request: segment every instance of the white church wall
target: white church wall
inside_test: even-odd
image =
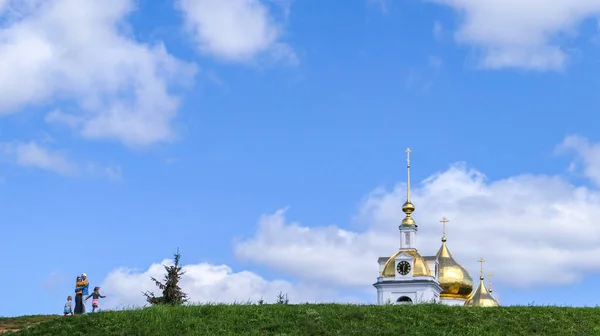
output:
[[[407,281],[397,282],[383,281],[376,284],[378,295],[378,304],[386,304],[390,303],[394,304],[398,304],[398,299],[402,297],[409,297],[413,304],[424,303],[439,302],[439,295],[441,291],[441,287],[435,281],[421,282],[417,282]]]
[[[379,269],[379,274],[381,274],[386,263],[389,258],[390,257],[381,257],[378,259]]]
[[[433,278],[434,276],[437,280],[437,262],[434,258],[433,260],[427,259],[426,261],[431,274],[432,274]]]

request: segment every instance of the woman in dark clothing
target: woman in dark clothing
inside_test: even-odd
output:
[[[83,309],[83,297],[82,290],[80,289],[84,284],[81,277],[79,276],[78,275],[76,282],[76,288],[75,305],[74,314],[81,314],[84,312]]]

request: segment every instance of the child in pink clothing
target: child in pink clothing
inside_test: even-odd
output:
[[[87,301],[91,296],[92,300],[92,313],[94,313],[98,307],[99,299],[100,298],[106,298],[106,296],[102,296],[99,291],[100,289],[100,287],[94,287],[94,291],[85,299]]]

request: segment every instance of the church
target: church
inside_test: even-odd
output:
[[[410,187],[410,149],[407,149],[407,199],[401,209],[406,214],[399,227],[400,235],[400,241],[399,250],[390,257],[380,257],[378,261],[379,265],[379,276],[373,285],[377,290],[378,304],[399,304],[440,303],[450,305],[492,307],[499,306],[499,302],[492,296],[491,282],[487,288],[484,283],[483,268],[483,258],[480,259],[480,279],[478,287],[474,290],[473,280],[466,269],[454,259],[448,248],[447,243],[445,226],[448,221],[445,217],[440,221],[443,225],[443,235],[441,239],[441,246],[435,256],[422,256],[417,249],[417,236],[418,226],[412,216],[416,206],[411,202]]]

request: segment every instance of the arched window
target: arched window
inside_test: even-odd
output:
[[[412,299],[406,296],[402,296],[398,298],[396,302],[398,304],[411,304],[413,303]]]

